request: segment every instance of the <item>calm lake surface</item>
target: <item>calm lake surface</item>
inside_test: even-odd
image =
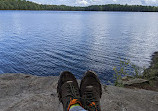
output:
[[[55,76],[59,75],[61,71],[68,70],[74,73],[77,78],[81,78],[86,70],[92,70],[97,72],[102,82],[106,83],[108,80],[112,81],[113,71],[113,67],[120,65],[120,60],[130,59],[132,63],[141,67],[148,67],[151,60],[151,56],[153,52],[158,51],[158,13],[125,12],[81,12],[59,11],[0,11],[0,73],[26,73],[43,76],[47,76],[50,75]]]

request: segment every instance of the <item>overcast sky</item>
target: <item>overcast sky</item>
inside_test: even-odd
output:
[[[31,1],[38,2],[36,3],[48,4],[61,5],[61,4],[65,5],[69,5],[73,6],[73,5],[77,6],[75,5],[84,6],[90,5],[94,5],[98,4],[96,5],[105,4],[122,4],[137,5],[149,5],[158,6],[158,0],[29,0]]]

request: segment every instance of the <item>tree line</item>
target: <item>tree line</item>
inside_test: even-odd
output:
[[[134,5],[125,5],[115,4],[99,5],[93,5],[85,7],[74,6],[58,5],[50,5],[38,4],[30,1],[22,0],[0,0],[0,10],[50,10],[67,11],[125,11],[142,12],[158,12],[158,7],[154,6],[150,6]]]

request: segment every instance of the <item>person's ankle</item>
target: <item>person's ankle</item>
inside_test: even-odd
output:
[[[77,99],[72,99],[74,100],[71,100],[67,109],[68,111],[72,108],[76,106],[82,106],[81,102]]]
[[[70,109],[77,106],[80,106],[80,104],[76,103],[78,104],[75,104],[71,106],[70,105]]]

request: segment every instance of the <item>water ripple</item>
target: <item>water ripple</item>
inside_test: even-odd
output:
[[[86,70],[92,70],[97,72],[102,82],[107,83],[107,81],[113,82],[112,76],[115,71],[112,70],[114,66],[120,66],[120,59],[123,60],[126,58],[131,60],[132,63],[142,67],[144,66],[148,67],[151,60],[152,53],[158,49],[158,23],[153,21],[157,21],[158,15],[157,13],[148,13],[114,12],[90,12],[70,12],[42,11],[0,11],[0,73],[28,73],[41,76],[45,76],[52,75],[52,76],[59,75],[60,72],[64,70],[68,70],[74,73],[77,78],[81,78]]]

